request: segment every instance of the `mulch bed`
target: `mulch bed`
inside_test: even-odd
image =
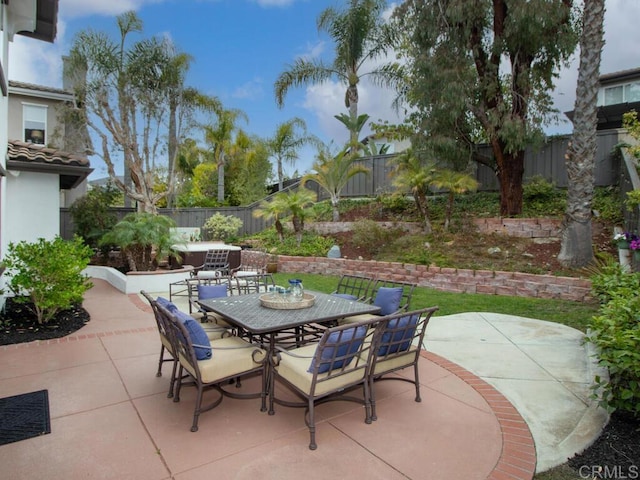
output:
[[[46,324],[40,325],[31,305],[17,302],[12,298],[8,298],[5,303],[5,307],[0,312],[0,345],[6,345],[29,342],[37,340],[45,340],[63,337],[77,331],[90,321],[90,314],[81,306],[76,306],[68,310],[62,311]]]

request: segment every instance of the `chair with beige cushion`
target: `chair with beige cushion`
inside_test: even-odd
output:
[[[225,396],[236,398],[262,398],[262,411],[266,410],[266,351],[236,336],[226,337],[208,342],[199,330],[200,324],[195,321],[182,323],[180,319],[160,305],[158,309],[169,327],[169,336],[178,359],[179,367],[174,402],[179,402],[181,390],[184,385],[194,385],[197,391],[191,431],[196,433],[200,414],[214,408],[220,404]],[[260,392],[248,394],[238,394],[224,389],[223,385],[233,383],[232,381],[251,375],[258,375],[262,378]],[[204,393],[210,390],[216,390],[219,395],[207,405],[203,405]]]
[[[198,320],[202,323],[211,323],[226,328],[232,327],[220,316],[212,312],[208,312],[201,307],[197,302],[200,300],[225,297],[231,295],[233,290],[229,281],[220,281],[220,279],[210,279],[192,278],[186,280],[189,303],[189,312],[192,317]]]
[[[270,376],[270,392],[274,392],[276,379],[304,401],[294,402],[275,399],[273,393],[269,399],[269,414],[274,414],[274,403],[295,407],[305,407],[305,421],[310,433],[309,448],[314,451],[317,447],[315,433],[315,408],[320,404],[332,400],[354,401],[365,405],[365,423],[371,423],[369,386],[368,375],[371,355],[375,342],[365,341],[370,331],[380,320],[371,320],[352,324],[328,328],[317,343],[312,343],[296,349],[279,351]],[[362,387],[363,393],[361,397],[347,395],[347,392]]]
[[[399,380],[415,384],[416,396],[414,401],[421,402],[418,365],[426,328],[432,315],[437,311],[439,307],[430,307],[406,312],[402,312],[391,315],[385,317],[385,324],[379,334],[378,343],[372,356],[371,370],[369,375],[371,402],[371,420],[377,420],[374,382],[388,379]],[[407,377],[404,372],[399,371],[413,366],[412,379]]]
[[[367,276],[361,275],[343,274],[339,280],[335,290],[331,293],[346,299],[362,301],[366,300],[368,298],[369,290],[373,282],[373,278]]]
[[[378,316],[384,316],[394,314],[398,312],[408,311],[410,307],[413,292],[417,284],[408,282],[380,279],[376,279],[366,301],[380,307],[380,311]],[[340,324],[357,322],[362,320],[376,317],[376,314],[365,314],[348,317],[340,320]]]
[[[177,365],[177,357],[174,352],[174,349],[169,336],[168,327],[164,318],[159,311],[159,306],[164,305],[170,310],[177,310],[177,307],[171,302],[161,297],[156,300],[146,291],[142,290],[141,293],[149,303],[153,312],[161,342],[161,347],[158,364],[158,369],[156,374],[157,378],[162,376],[162,367],[164,362],[172,361],[172,372],[170,380],[170,388],[167,396],[170,398],[174,396],[174,388],[176,379]],[[230,334],[226,329],[213,326],[205,330],[206,334],[209,339],[218,339]],[[165,357],[165,353],[168,353],[169,357]]]
[[[192,270],[191,275],[197,278],[204,279],[226,279],[230,276],[229,255],[229,249],[211,249],[207,251],[203,265],[197,267]]]

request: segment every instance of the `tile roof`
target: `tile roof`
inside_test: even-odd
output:
[[[8,144],[6,170],[39,172],[59,175],[60,189],[72,189],[78,186],[93,170],[87,157],[83,155],[68,152],[16,140],[10,140]]]
[[[15,140],[8,141],[8,150],[7,154],[9,160],[19,161],[27,163],[33,163],[54,164],[87,167],[91,164],[86,156],[63,151],[41,145]]]
[[[59,88],[57,88],[35,84],[24,82],[17,81],[13,80],[9,80],[8,84],[10,88],[17,88],[30,90],[49,93],[60,94],[72,95],[73,92]]]

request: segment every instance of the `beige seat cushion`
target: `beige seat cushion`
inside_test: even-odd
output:
[[[374,374],[408,366],[412,364],[414,360],[417,347],[412,345],[408,350],[395,354],[391,354],[384,360],[376,363]]]
[[[200,370],[202,381],[205,383],[214,383],[222,379],[242,374],[247,371],[252,370],[259,366],[259,362],[266,358],[266,351],[238,337],[227,337],[211,341],[212,351],[212,358],[198,361],[198,366]],[[195,372],[188,367],[188,363],[181,359],[182,363],[189,372],[191,374],[195,376]],[[258,353],[254,355],[257,350]]]
[[[338,320],[338,324],[341,325],[352,323],[356,323],[364,321],[372,320],[373,319],[380,318],[380,316],[375,314],[370,314],[364,313],[366,314],[362,314],[346,317]]]
[[[309,368],[316,349],[316,345],[313,344],[289,351],[296,356],[288,355],[287,352],[282,353],[280,363],[276,368],[279,375],[294,385],[303,392],[309,395],[310,393],[313,374],[307,371]],[[353,367],[357,364],[362,366],[362,360],[358,363],[355,357],[345,370],[345,374],[330,379],[326,381],[319,381],[328,377],[331,372],[324,373],[318,375],[318,381],[316,385],[315,395],[322,395],[338,388],[342,385],[353,383],[363,379],[365,374],[365,368],[353,371]]]

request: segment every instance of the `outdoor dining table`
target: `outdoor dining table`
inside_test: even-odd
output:
[[[245,331],[252,336],[268,337],[267,348],[269,352],[268,361],[273,363],[276,347],[278,333],[288,329],[303,327],[310,324],[322,324],[353,315],[377,313],[381,310],[378,306],[325,293],[305,290],[305,293],[315,295],[313,305],[304,308],[288,309],[269,308],[263,305],[260,299],[265,293],[258,293],[199,300],[198,303],[206,310],[222,316],[228,323]],[[267,381],[269,388],[268,395],[273,395],[273,382]],[[271,375],[271,363],[266,374]],[[260,411],[266,411],[264,401]]]

